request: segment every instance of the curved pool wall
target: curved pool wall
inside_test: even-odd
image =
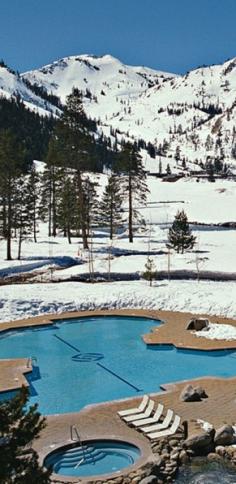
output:
[[[236,350],[207,351],[177,349],[171,345],[161,346],[147,346],[140,337],[149,332],[161,322],[145,318],[105,316],[101,317],[88,317],[75,320],[65,320],[46,327],[13,331],[1,334],[0,339],[0,358],[21,358],[36,357],[32,373],[27,375],[31,394],[30,403],[38,402],[40,411],[44,414],[66,413],[79,411],[85,405],[129,397],[135,397],[143,394],[160,391],[160,385],[205,376],[231,377],[236,375]],[[2,394],[1,399],[6,395]]]
[[[119,471],[132,465],[140,458],[141,454],[139,448],[129,443],[109,440],[95,440],[85,442],[81,445],[71,445],[58,449],[47,456],[44,461],[45,467],[52,469],[54,473],[65,476],[84,477],[99,475],[111,474]]]

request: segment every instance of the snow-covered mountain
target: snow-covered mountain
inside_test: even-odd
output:
[[[58,96],[63,103],[74,86],[82,91],[85,110],[88,116],[99,121],[101,131],[112,138],[116,129],[118,140],[122,137],[150,142],[155,146],[158,155],[162,155],[174,171],[189,168],[199,170],[202,164],[211,158],[235,167],[236,163],[232,153],[236,155],[236,127],[235,123],[236,107],[236,58],[219,65],[198,68],[182,76],[158,71],[144,67],[127,66],[110,55],[99,57],[88,55],[67,57],[39,69],[22,74],[20,80],[18,75],[16,82],[29,81],[31,85],[41,86],[50,94]],[[24,100],[42,108],[37,100],[33,100],[32,95],[22,83]],[[152,164],[154,172],[158,170],[158,158]],[[9,94],[10,79],[5,81],[6,89]],[[18,92],[22,89],[18,87]]]
[[[27,108],[33,111],[35,111],[44,116],[52,113],[56,115],[58,111],[55,106],[50,103],[38,95],[33,92],[33,91],[21,76],[17,73],[13,71],[6,66],[1,63],[0,66],[0,97],[9,99],[19,97],[21,98]]]
[[[102,129],[105,134],[109,135],[111,127],[119,132],[122,137],[125,133],[131,138],[144,140],[153,143],[164,156],[177,158],[177,168],[181,166],[184,158],[188,168],[188,162],[196,163],[196,170],[201,162],[205,163],[208,157],[217,158],[228,164],[235,164],[232,154],[232,149],[236,141],[235,126],[234,122],[236,111],[236,58],[219,65],[198,68],[182,76],[157,71],[143,67],[126,66],[116,59],[108,55],[101,57],[84,55],[76,57],[68,57],[40,69],[23,74],[23,78],[27,78],[32,84],[36,83],[46,88],[50,92],[60,97],[63,102],[73,87],[77,87],[84,93],[84,104],[87,114],[95,119],[100,120]]]

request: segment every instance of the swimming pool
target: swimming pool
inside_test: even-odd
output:
[[[49,454],[44,461],[44,465],[49,468],[52,468],[53,472],[60,475],[79,476],[84,477],[96,475],[100,476],[105,474],[117,472],[134,464],[141,455],[140,449],[130,443],[108,440],[98,440],[96,441],[88,441],[80,445],[72,445],[61,448]]]
[[[2,334],[0,338],[0,358],[25,358],[34,356],[38,359],[34,364],[33,372],[27,376],[30,386],[31,397],[30,403],[38,402],[40,411],[45,414],[64,413],[78,411],[87,404],[96,403],[127,397],[138,396],[148,392],[158,392],[161,384],[204,376],[213,376],[228,377],[236,375],[236,351],[217,351],[211,352],[176,349],[172,346],[146,346],[140,335],[150,332],[151,328],[161,323],[157,321],[143,318],[106,316],[107,317],[91,317],[57,322],[52,326],[14,331]]]

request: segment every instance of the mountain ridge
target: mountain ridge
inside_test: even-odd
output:
[[[167,73],[140,66],[129,66],[110,55],[98,56],[85,54],[78,56],[68,56],[35,70],[26,72],[20,75],[20,80],[41,87],[50,95],[57,96],[63,104],[74,86],[82,91],[84,108],[87,115],[98,122],[100,131],[114,142],[114,133],[119,143],[122,139],[134,141],[142,140],[153,145],[155,153],[163,161],[165,169],[168,159],[174,171],[193,169],[200,170],[208,163],[218,162],[218,166],[229,165],[233,170],[236,165],[236,130],[234,121],[236,113],[236,57],[223,63],[210,66],[201,66],[182,75]],[[45,108],[54,113],[55,108],[48,103]],[[1,86],[1,70],[0,72],[0,88]]]

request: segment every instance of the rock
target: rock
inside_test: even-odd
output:
[[[232,444],[235,440],[234,434],[234,430],[232,426],[230,425],[225,425],[220,428],[216,430],[214,441],[216,446],[227,445],[228,445]]]
[[[158,480],[156,476],[153,475],[149,475],[151,476],[145,478],[140,481],[140,484],[157,484],[158,482]]]
[[[189,457],[186,451],[184,450],[182,450],[179,454],[179,459],[182,465],[183,464],[187,464],[189,461]]]
[[[166,452],[163,452],[161,456],[163,460],[164,459],[165,461],[169,460],[170,456],[170,454]]]
[[[212,452],[208,454],[207,459],[212,462],[213,460],[213,462],[217,461],[221,461],[222,459],[222,458],[219,454]]]
[[[179,445],[179,441],[176,439],[171,439],[169,442],[170,447],[173,448],[178,447]]]
[[[224,457],[226,453],[226,451],[225,447],[221,446],[217,446],[215,449],[215,452],[222,457]]]
[[[175,449],[172,453],[171,451],[170,458],[172,460],[177,461],[179,456],[179,452],[177,451],[176,453]]]
[[[207,319],[201,318],[197,318],[189,321],[186,327],[186,330],[192,330],[199,331],[205,328],[209,328],[209,320]]]
[[[192,385],[187,385],[182,391],[180,395],[180,400],[186,402],[201,401],[201,399],[199,395],[195,390]]]
[[[213,443],[215,431],[213,428],[212,430],[191,436],[184,442],[186,448],[191,450],[194,451],[195,455],[203,455],[207,453],[212,451],[214,448],[214,441]]]
[[[196,386],[198,387],[194,387],[195,394],[196,393],[197,393],[201,399],[208,398],[208,396],[205,391],[201,386]]]

